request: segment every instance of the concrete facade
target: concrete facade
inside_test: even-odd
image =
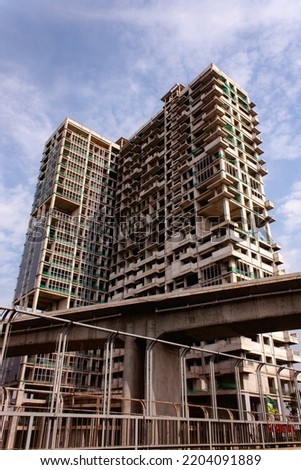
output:
[[[46,143],[39,174],[14,300],[14,304],[24,308],[47,311],[58,309],[92,304],[96,302],[105,302],[107,298],[112,239],[112,221],[114,217],[115,190],[117,178],[117,160],[119,152],[119,146],[67,117]]]
[[[110,300],[142,295],[152,295],[195,286],[207,286],[258,278],[277,274],[282,263],[279,247],[271,237],[270,224],[274,219],[269,213],[274,204],[264,194],[263,176],[267,174],[260,144],[257,115],[254,104],[250,100],[247,93],[226,76],[216,67],[212,65],[186,87],[176,84],[162,99],[164,104],[163,109],[123,145],[121,149],[116,199],[116,214],[121,228],[118,241],[114,245],[110,283]]]

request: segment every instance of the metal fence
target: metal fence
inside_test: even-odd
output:
[[[45,412],[33,412],[1,411],[0,416],[0,449],[151,449],[222,449],[265,448],[285,446],[301,446],[301,422],[240,420],[230,419],[192,418],[168,417],[149,417],[141,415],[111,415],[76,413],[63,413],[53,414]]]

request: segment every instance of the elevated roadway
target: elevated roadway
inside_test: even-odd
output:
[[[158,404],[167,402],[182,403],[182,410],[185,410],[186,385],[183,376],[186,349],[180,348],[177,344],[188,345],[195,341],[241,336],[253,336],[259,333],[283,330],[301,329],[301,272],[253,281],[185,290],[172,293],[113,302],[40,314],[20,314],[14,316],[14,310],[3,310],[2,333],[0,337],[0,356],[17,356],[56,351],[60,356],[68,350],[74,351],[106,348],[106,368],[104,372],[104,408],[110,410],[111,391],[110,382],[112,378],[110,365],[114,348],[121,345],[124,349],[123,366],[123,383],[124,413],[136,412],[132,406],[133,400],[145,400],[147,415],[170,414],[170,409]],[[53,384],[58,390],[60,385]]]
[[[85,307],[81,307],[44,313],[39,318],[22,313],[12,321],[9,341],[6,352],[6,356],[14,356],[54,351],[59,333],[63,327],[68,328],[68,350],[92,349],[99,347],[107,338],[110,331],[126,332],[134,335],[155,338],[161,338],[188,344],[195,341],[223,338],[243,335],[252,336],[258,333],[296,329],[301,329],[301,272],[257,280],[202,288],[195,288],[154,296],[136,298]],[[89,328],[79,325],[85,323]]]

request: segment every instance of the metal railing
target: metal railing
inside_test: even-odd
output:
[[[123,399],[119,397],[112,398],[112,406],[116,411],[109,410],[105,411],[100,403],[103,398],[99,393],[86,396],[84,402],[81,394],[61,394],[54,407],[49,392],[28,389],[25,395],[22,390],[8,387],[0,387],[0,450],[39,449],[201,449],[223,449],[264,448],[301,445],[301,418],[292,416],[284,418],[280,415],[272,415],[265,421],[261,414],[245,411],[240,420],[238,410],[218,407],[214,410],[211,406],[187,404],[189,417],[181,417],[181,403],[155,401],[156,407],[163,405],[174,416],[149,416],[145,400]],[[123,404],[130,401],[130,408],[135,409],[135,414],[122,414]],[[39,393],[33,399],[35,392]]]
[[[295,446],[301,445],[301,422],[265,421],[199,418],[161,417],[149,417],[141,415],[112,415],[76,413],[59,413],[55,414],[39,412],[21,412],[8,411],[0,413],[0,422],[1,430],[0,439],[1,449],[97,449],[238,449],[265,448]]]

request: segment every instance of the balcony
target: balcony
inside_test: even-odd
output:
[[[267,175],[268,174],[268,170],[265,168],[260,164],[258,164],[257,167],[258,174],[259,173],[263,176]]]
[[[264,204],[265,204],[265,206],[266,210],[270,210],[274,209],[274,203],[270,200],[266,200]]]
[[[209,142],[209,145],[211,141],[215,141],[217,138],[222,137],[226,138],[227,136],[227,134],[222,128],[218,127],[214,126],[212,126],[213,131],[204,135],[204,143],[208,145]]]
[[[275,254],[274,252],[274,261],[276,265],[279,265],[284,263],[284,261],[283,257],[281,253],[276,252]]]
[[[181,273],[182,274],[186,274],[188,272],[196,272],[198,265],[197,263],[193,263],[189,262],[189,263],[182,264],[181,269],[180,267]]]
[[[178,121],[180,123],[184,122],[189,116],[189,113],[186,109],[183,113],[182,111],[182,114],[179,116]]]
[[[220,97],[223,95],[223,91],[219,86],[215,85],[213,85],[211,89],[206,93],[201,96],[202,99],[204,103],[210,102],[213,98],[214,97]]]
[[[257,145],[263,144],[262,143],[262,139],[259,138],[257,134],[253,133],[252,138],[253,142]]]
[[[212,253],[211,259],[212,257],[212,262],[216,262],[218,260],[222,259],[226,259],[233,256],[239,258],[241,257],[240,253],[235,250],[234,249],[232,245],[227,246],[216,250]]]
[[[301,352],[293,350],[294,349],[285,349],[275,347],[275,356],[277,361],[280,361],[279,360],[285,364],[290,362],[299,363],[301,362]],[[284,374],[284,376],[288,376],[290,375],[290,371],[288,370],[286,371],[282,371],[281,374],[281,378]]]
[[[283,345],[286,343],[291,345],[292,344],[298,344],[298,338],[296,333],[293,333],[286,331],[282,332],[274,332],[273,331],[272,336],[275,344],[276,342]]]
[[[217,115],[221,117],[223,117],[225,113],[225,109],[220,106],[217,104],[215,104],[213,108],[205,114],[205,117],[206,121],[211,119],[212,118]]]
[[[228,147],[228,145],[223,139],[220,135],[219,137],[218,137],[214,140],[206,145],[204,149],[205,152],[212,153],[216,152],[222,148],[224,149]]]
[[[207,115],[205,119],[205,124],[203,128],[204,131],[208,131],[214,129],[218,126],[222,128],[224,128],[224,127],[226,123],[220,116],[221,115],[214,115],[209,119]]]

